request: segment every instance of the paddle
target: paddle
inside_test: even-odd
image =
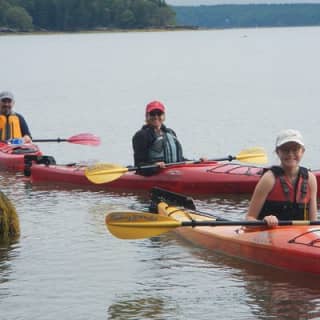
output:
[[[197,227],[210,226],[214,227],[221,226],[266,226],[266,221],[240,221],[218,220],[190,221],[178,221],[170,217],[150,213],[138,212],[111,212],[106,217],[106,224],[111,234],[121,239],[135,239],[146,238],[159,235],[167,232],[179,227]],[[301,220],[289,221],[279,221],[279,226],[300,225],[320,225],[320,221],[309,221]]]
[[[61,142],[65,142],[77,144],[86,145],[96,146],[100,145],[100,139],[98,136],[88,133],[82,133],[70,137],[66,139],[59,138],[55,139],[33,139],[32,141],[37,143],[38,142],[56,142],[60,143]]]
[[[141,169],[157,168],[159,165],[154,164],[137,167],[123,167],[119,165],[115,164],[103,163],[99,163],[95,165],[86,168],[85,173],[86,177],[93,183],[98,184],[110,182],[115,180],[119,178],[124,174],[130,171],[135,171]],[[224,158],[211,159],[207,161],[228,161],[237,160],[243,162],[255,163],[262,164],[267,163],[267,156],[263,148],[255,147],[256,148],[247,149],[240,151],[238,155],[234,156],[230,155]],[[195,161],[187,161],[183,162],[171,163],[166,164],[166,168],[167,167],[180,164],[197,164],[202,162],[199,160]]]

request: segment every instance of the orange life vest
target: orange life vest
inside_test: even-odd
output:
[[[0,115],[0,140],[6,141],[11,139],[14,138],[22,138],[22,134],[21,130],[19,117],[15,114],[11,114],[8,116],[4,115]]]

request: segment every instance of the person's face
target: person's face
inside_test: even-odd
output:
[[[277,148],[277,153],[281,161],[282,165],[289,167],[293,167],[298,166],[303,156],[305,150],[304,147],[299,144],[295,142],[288,142]]]
[[[13,104],[14,106],[14,101],[8,98],[3,98],[5,99],[0,100],[0,110],[1,114],[8,115],[12,112]]]
[[[161,127],[162,124],[165,119],[165,114],[160,110],[157,109],[153,110],[147,114],[147,120],[148,124],[149,124],[155,127]]]

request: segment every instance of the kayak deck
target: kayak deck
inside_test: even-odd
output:
[[[292,271],[320,274],[320,228],[308,226],[283,226],[274,228],[258,227],[223,226],[217,227],[180,227],[175,229],[182,237],[195,244],[220,253],[257,263]],[[177,208],[169,206],[164,202],[158,203],[158,213],[161,215],[169,216],[179,221],[189,221],[192,219],[199,221],[214,219]]]

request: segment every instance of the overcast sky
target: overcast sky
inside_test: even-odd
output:
[[[166,0],[166,3],[172,5],[199,5],[203,4],[204,5],[225,4],[239,4],[258,3],[271,3],[275,4],[286,3],[320,3],[320,0],[255,0],[203,0]]]

